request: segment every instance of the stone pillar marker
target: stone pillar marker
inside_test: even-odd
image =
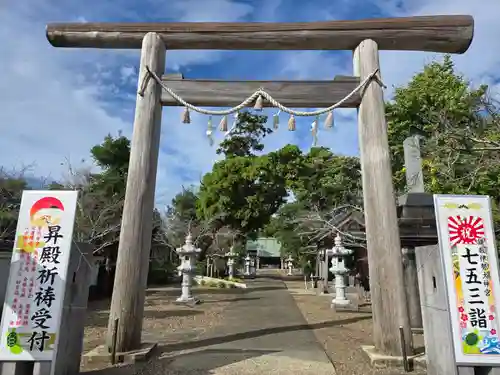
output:
[[[325,249],[321,252],[321,260],[322,258],[321,265],[320,264],[322,279],[323,277],[322,286],[322,290],[320,294],[325,295],[323,294],[328,294],[330,293],[329,288],[329,269],[328,265],[329,261],[329,257],[331,256],[331,250]]]
[[[342,239],[338,233],[334,241],[335,244],[330,253],[332,257],[330,270],[335,276],[335,296],[332,300],[331,304],[332,308],[339,307],[346,307],[352,303],[346,298],[346,276],[349,271],[345,266],[345,257],[351,255],[353,251],[344,247],[342,244]]]
[[[405,289],[411,328],[419,328],[423,327],[421,307],[418,282],[415,252],[415,248],[402,248],[403,262],[403,266]],[[414,135],[405,139],[403,143],[404,151],[404,159],[407,187],[408,193],[425,193],[422,165],[421,151],[420,146],[420,140],[424,138],[420,135]]]
[[[293,259],[290,254],[286,260],[286,263],[288,271],[287,274],[288,276],[292,276],[293,264],[294,259]]]
[[[255,257],[251,257],[250,260],[250,275],[254,277],[255,277],[256,273],[256,259]]]
[[[407,188],[409,193],[424,192],[424,182],[422,168],[422,164],[420,146],[420,140],[422,137],[418,135],[414,135],[407,138],[403,141],[405,170]]]
[[[234,266],[235,262],[234,260],[237,256],[237,255],[234,251],[234,250],[233,246],[231,246],[230,250],[227,254],[226,252],[226,256],[228,259],[227,263],[228,267],[229,279],[234,278]]]
[[[178,248],[176,251],[180,258],[181,263],[178,267],[179,274],[182,274],[181,295],[180,297],[176,299],[176,302],[181,303],[197,302],[196,298],[192,296],[192,283],[193,275],[195,272],[195,263],[196,257],[201,251],[201,249],[195,247],[192,242],[192,237],[190,233],[186,238],[185,243],[182,247]]]

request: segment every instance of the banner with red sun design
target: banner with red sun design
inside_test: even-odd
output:
[[[441,263],[447,291],[450,324],[456,364],[472,366],[479,364],[500,366],[500,316],[497,303],[500,299],[500,280],[498,268],[498,257],[496,249],[496,241],[493,225],[490,198],[485,196],[434,195],[434,202]]]
[[[0,326],[0,361],[53,361],[59,341],[66,342],[65,332],[61,332],[60,327],[68,280],[67,276],[73,239],[73,232],[78,196],[78,191],[23,191],[18,220]]]
[[[448,217],[448,225],[449,237],[451,246],[454,246],[458,244],[476,244],[478,240],[484,237],[484,223],[481,217],[469,215],[469,216],[454,215]]]

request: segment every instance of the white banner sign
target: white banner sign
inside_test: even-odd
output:
[[[59,328],[67,277],[78,192],[74,191],[23,191],[6,294],[1,321],[0,361],[29,361],[52,360]]]
[[[444,268],[452,330],[454,350],[456,363],[460,365],[500,365],[500,328],[498,311],[500,298],[500,281],[498,271],[498,262],[489,196],[468,196],[434,195],[434,200],[440,248]]]

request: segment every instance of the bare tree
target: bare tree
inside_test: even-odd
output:
[[[159,244],[167,248],[170,253],[175,253],[176,249],[183,245],[188,234],[192,236],[193,243],[195,246],[199,246],[201,241],[206,238],[211,238],[212,236],[210,223],[202,223],[191,220],[185,220],[170,212],[166,207],[163,212],[159,212],[156,218],[155,223],[157,230],[154,236],[154,241]]]
[[[350,245],[363,246],[365,239],[358,234],[355,235],[343,229],[342,225],[351,212],[357,212],[364,213],[360,207],[347,204],[339,206],[322,213],[319,209],[315,208],[296,218],[298,229],[300,236],[307,239],[308,246],[311,250],[306,253],[316,253],[318,249],[317,244],[329,238],[332,242],[334,237],[338,234],[342,235],[343,243],[348,246]]]
[[[61,188],[79,191],[75,220],[74,237],[75,241],[87,243],[93,245],[94,249],[94,254],[102,253],[105,249],[118,243],[119,239],[122,212],[123,208],[124,197],[120,195],[104,195],[101,191],[92,189],[92,178],[91,167],[87,166],[76,168],[68,163],[68,169],[65,174],[64,179],[61,183]]]
[[[8,169],[4,167],[0,167],[0,241],[8,242],[14,240],[17,223],[21,201],[22,193],[27,187],[26,175],[33,167],[30,165],[19,168]]]
[[[235,239],[241,234],[239,232],[227,226],[224,226],[217,230],[216,232],[212,233],[212,237],[213,241],[210,247],[209,246],[209,251],[211,255],[222,255],[226,254],[235,243]]]

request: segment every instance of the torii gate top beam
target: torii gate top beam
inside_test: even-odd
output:
[[[473,37],[474,21],[472,16],[454,15],[450,16],[426,16],[402,18],[375,19],[348,21],[330,21],[306,23],[55,23],[47,25],[46,31],[49,42],[56,47],[140,49],[143,38],[148,32],[156,32],[161,36],[168,49],[269,50],[352,50],[365,39],[373,39],[381,50],[406,50],[449,53],[464,53],[471,44]]]

